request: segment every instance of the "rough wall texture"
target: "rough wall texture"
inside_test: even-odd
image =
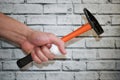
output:
[[[0,0],[0,12],[2,12],[9,16],[14,18],[29,26],[31,28],[42,31],[47,32],[51,32],[55,34],[60,37],[61,37],[68,33],[73,31],[81,25],[87,22],[83,13],[83,8],[88,8],[95,15],[105,31],[104,34],[102,34],[100,38],[94,37],[92,36],[95,36],[95,32],[93,30],[89,31],[74,39],[67,43],[66,42],[66,47],[67,53],[66,57],[57,57],[53,60],[42,64],[31,63],[21,70],[17,67],[16,62],[19,58],[21,58],[25,56],[23,52],[17,47],[13,44],[2,39],[0,41],[0,80],[120,80],[120,0]]]

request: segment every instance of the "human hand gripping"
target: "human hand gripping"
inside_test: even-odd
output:
[[[35,62],[39,63],[49,61],[47,60],[52,59],[56,56],[50,52],[51,44],[56,44],[54,45],[58,46],[59,49],[62,54],[65,55],[66,53],[66,52],[64,48],[64,43],[61,39],[57,38],[54,34],[50,33],[43,32],[37,31],[33,31],[29,36],[28,34],[27,40],[23,42],[21,46],[24,51],[28,53],[31,53],[32,58]]]

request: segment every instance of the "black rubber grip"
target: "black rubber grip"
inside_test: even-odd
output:
[[[29,63],[33,61],[31,55],[31,54],[28,55],[18,60],[17,63],[18,67],[21,68],[28,64]]]

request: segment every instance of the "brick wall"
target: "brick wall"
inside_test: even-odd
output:
[[[57,57],[53,60],[45,63],[39,64],[37,64],[33,62],[29,64],[24,68],[21,70],[17,67],[16,62],[18,59],[24,57],[25,55],[16,45],[3,39],[0,40],[0,80],[120,80],[120,0],[0,0],[0,12],[2,12],[9,16],[18,20],[27,25],[31,28],[37,30],[54,33],[55,34],[59,37],[61,37],[68,33],[73,31],[81,25],[87,22],[83,13],[83,8],[88,8],[97,18],[104,29],[105,30],[104,34],[102,34],[100,38],[94,37],[96,33],[92,30],[74,39],[67,43],[66,44],[67,55],[64,58],[63,56]]]

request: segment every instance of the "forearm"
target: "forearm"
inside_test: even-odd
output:
[[[26,40],[27,36],[31,34],[32,30],[25,25],[9,17],[4,15],[5,14],[0,13],[0,37],[7,39],[16,43],[19,45],[21,45],[21,43],[22,43]]]

